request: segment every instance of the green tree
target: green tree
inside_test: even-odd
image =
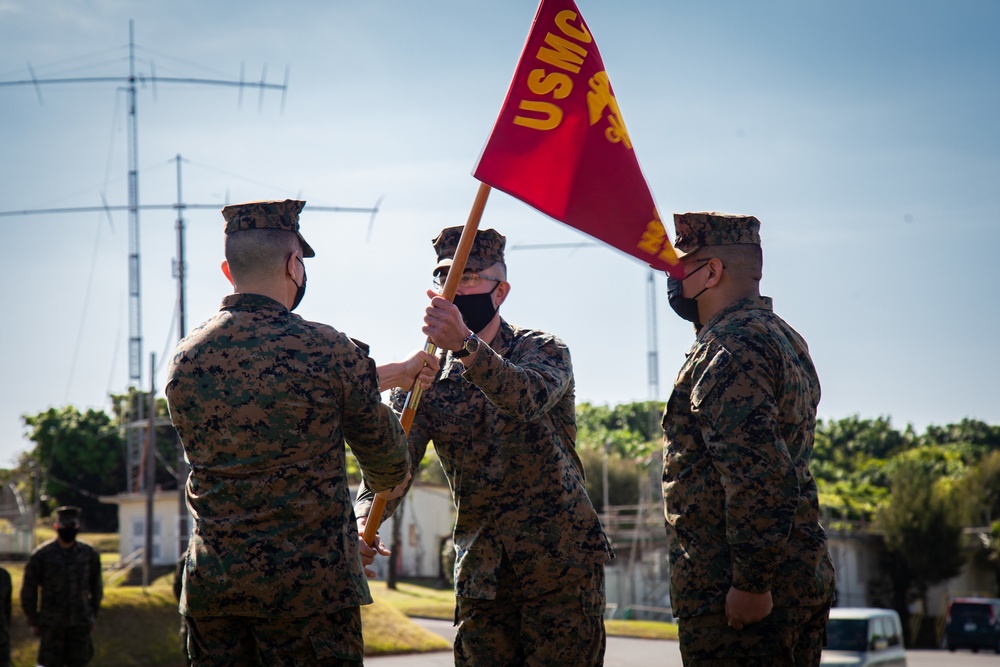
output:
[[[916,437],[910,427],[903,434],[894,429],[888,416],[875,419],[862,419],[857,415],[838,420],[818,420],[812,462],[813,473],[819,479],[834,481],[844,478],[871,460],[884,460],[912,446]]]
[[[658,466],[656,462],[661,455],[663,434],[661,424],[661,418],[665,404],[656,400],[619,404],[615,406],[595,405],[585,402],[577,405],[576,411],[578,432],[577,449],[585,468],[587,490],[592,502],[599,512],[604,510],[603,471],[607,455],[608,485],[608,504],[613,505],[633,505],[639,502],[639,484],[651,484],[650,494],[655,498],[659,495],[658,485],[651,483],[648,471],[651,464]]]
[[[941,483],[939,461],[927,466],[928,457],[910,456],[897,461],[893,476],[889,500],[879,513],[878,522],[885,535],[885,545],[889,556],[906,576],[900,575],[895,582],[897,609],[904,618],[908,616],[907,604],[899,604],[912,596],[922,601],[923,608],[927,609],[927,590],[929,586],[955,576],[960,572],[963,561],[961,516],[955,507],[946,484]]]
[[[646,401],[621,404],[615,406],[595,405],[585,402],[577,405],[576,412],[578,433],[577,442],[579,448],[591,448],[601,450],[607,447],[610,454],[631,460],[644,458],[660,448],[663,435],[659,420],[664,410],[664,402]]]
[[[155,484],[162,489],[176,489],[179,439],[175,429],[169,422],[169,409],[165,398],[159,398],[155,400],[156,438],[156,461]],[[149,414],[149,394],[130,387],[127,394],[111,394],[114,422],[120,426],[130,420],[136,420],[139,415],[143,415],[143,422],[147,421]],[[127,491],[123,484],[120,491]],[[139,402],[143,404],[140,412]],[[123,443],[123,462],[125,456]]]
[[[1000,451],[993,451],[970,468],[960,488],[966,522],[976,528],[972,558],[981,565],[992,571],[995,579],[995,594],[1000,596]]]
[[[117,530],[117,507],[99,502],[99,497],[115,495],[126,491],[126,442],[123,435],[122,418],[137,414],[138,401],[148,406],[148,394],[131,389],[128,394],[111,396],[113,405],[112,413],[91,409],[82,412],[74,406],[52,408],[34,415],[21,415],[34,448],[22,455],[15,474],[21,478],[36,480],[35,488],[28,491],[32,501],[38,496],[43,516],[59,505],[77,505],[84,509],[83,522],[88,530],[108,532]],[[176,432],[170,424],[166,401],[159,398],[155,403],[157,426],[156,484],[162,489],[176,488],[177,442]]]
[[[1000,451],[1000,426],[993,426],[977,420],[963,419],[960,423],[942,426],[928,426],[925,432],[920,438],[921,444],[929,444],[946,445],[961,444],[966,445],[972,458],[978,459],[990,452]]]
[[[116,530],[117,524],[117,507],[99,503],[99,496],[116,494],[124,490],[125,470],[123,455],[123,443],[116,421],[105,412],[91,409],[83,412],[71,406],[52,408],[35,415],[22,415],[25,426],[29,428],[29,437],[35,444],[34,449],[22,455],[20,468],[27,472],[36,471],[39,477],[38,492],[44,513],[60,505],[77,505],[84,509],[83,522],[88,529],[102,531]]]

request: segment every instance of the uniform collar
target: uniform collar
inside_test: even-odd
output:
[[[220,310],[227,310],[248,309],[257,310],[271,310],[282,313],[288,312],[288,309],[282,304],[274,299],[260,294],[250,293],[235,293],[224,296]]]
[[[706,336],[707,332],[730,315],[741,311],[758,310],[773,311],[773,302],[771,298],[766,296],[755,296],[743,298],[737,301],[724,308],[711,319],[700,331],[697,337],[699,342]]]

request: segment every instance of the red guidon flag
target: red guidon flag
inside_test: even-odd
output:
[[[522,201],[552,217],[673,275],[684,276],[642,173],[596,43],[573,0],[542,0],[500,114],[474,172],[475,178]]]

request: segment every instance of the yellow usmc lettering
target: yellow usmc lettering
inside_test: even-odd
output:
[[[544,38],[545,45],[539,48],[535,56],[535,60],[573,74],[578,74],[588,52],[581,44],[592,43],[592,36],[580,17],[573,11],[565,10],[558,13],[554,19],[554,25],[564,37],[549,31]],[[560,106],[551,101],[523,99],[519,102],[518,110],[529,113],[514,115],[513,124],[539,130],[550,130],[559,127],[563,117],[563,112]],[[568,74],[560,72],[547,73],[544,68],[539,67],[530,71],[527,77],[526,84],[530,92],[540,97],[550,96],[554,101],[564,99],[572,92],[573,80]]]

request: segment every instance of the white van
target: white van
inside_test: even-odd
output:
[[[867,608],[832,608],[827,626],[827,645],[822,654],[821,665],[859,666],[894,666],[905,667],[906,662],[902,629],[900,619],[896,611],[889,609]]]

